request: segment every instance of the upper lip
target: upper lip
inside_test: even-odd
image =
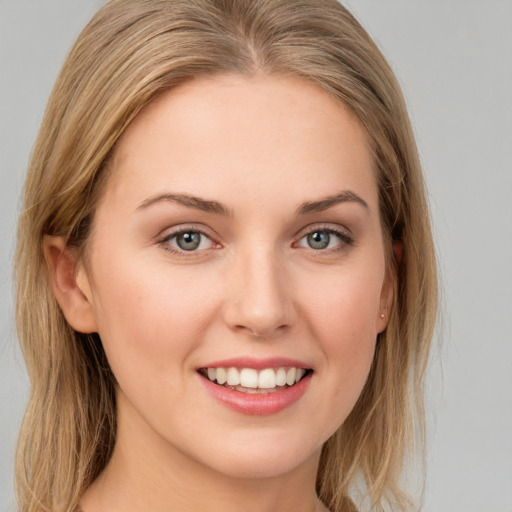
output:
[[[240,368],[252,368],[258,370],[269,368],[291,367],[307,369],[311,369],[312,367],[302,361],[286,357],[276,357],[260,359],[251,357],[236,357],[227,359],[213,361],[199,367],[200,368],[227,368],[231,367]]]

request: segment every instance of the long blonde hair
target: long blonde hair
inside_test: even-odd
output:
[[[436,315],[437,284],[434,252],[422,175],[413,134],[399,86],[386,61],[366,32],[345,8],[333,0],[112,0],[102,7],[80,35],[62,69],[52,93],[34,149],[25,185],[23,210],[19,222],[16,264],[18,333],[31,380],[31,393],[18,444],[16,476],[19,512],[74,510],[83,492],[106,466],[113,449],[116,433],[115,381],[97,335],[78,334],[67,324],[53,295],[42,243],[45,234],[63,235],[76,250],[84,249],[100,189],[108,170],[107,161],[118,138],[141,109],[162,91],[199,76],[234,73],[248,76],[258,73],[302,77],[329,92],[355,113],[366,130],[375,158],[382,227],[388,250],[388,263],[397,276],[388,327],[380,336],[370,376],[355,409],[323,448],[317,481],[318,495],[333,512],[354,510],[350,496],[356,482],[363,480],[373,508],[381,510],[391,502],[397,511],[406,509],[407,497],[401,489],[400,474],[415,435],[413,424],[423,425],[422,394],[423,379]],[[391,240],[402,240],[404,252],[399,263],[393,256]]]

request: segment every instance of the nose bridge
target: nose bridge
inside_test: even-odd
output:
[[[271,247],[260,247],[259,248],[245,251],[237,256],[230,272],[230,285],[228,289],[227,320],[232,328],[249,332],[257,336],[267,337],[291,323],[293,319],[292,303],[289,290],[286,285],[286,270],[281,258]]]

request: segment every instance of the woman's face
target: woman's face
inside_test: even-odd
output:
[[[391,297],[391,279],[387,276],[373,163],[366,136],[354,116],[316,86],[297,79],[269,77],[246,78],[231,76],[192,81],[160,96],[140,114],[121,137],[112,162],[112,170],[96,212],[86,263],[79,280],[118,384],[119,444],[140,448],[141,453],[175,456],[232,476],[274,476],[317,460],[322,445],[344,421],[359,397],[371,366],[376,337],[386,326],[385,308]]]

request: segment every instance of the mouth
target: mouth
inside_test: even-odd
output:
[[[278,392],[292,387],[299,383],[304,378],[312,373],[312,369],[293,367],[263,368],[259,370],[252,368],[222,367],[199,368],[198,373],[211,382],[221,387],[244,393],[253,394],[266,394]]]

